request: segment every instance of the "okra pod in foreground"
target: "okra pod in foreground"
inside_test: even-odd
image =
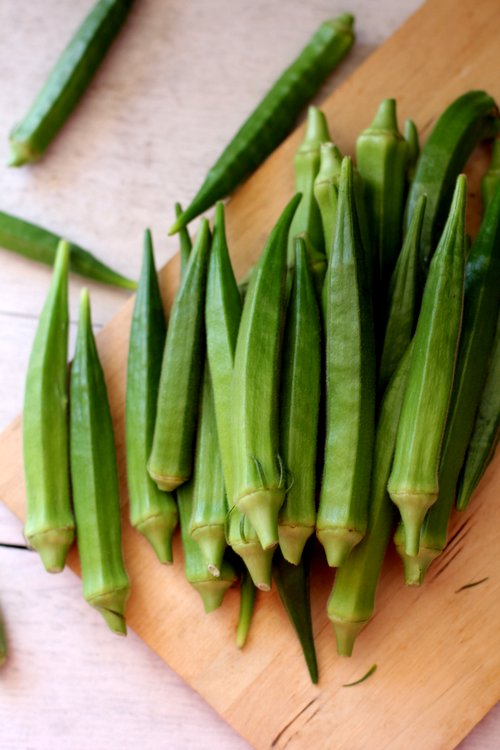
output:
[[[69,479],[69,460],[67,406],[68,402],[67,385],[67,357],[69,317],[68,308],[68,282],[69,244],[62,240],[58,247],[50,289],[40,317],[30,357],[25,385],[23,419],[23,447],[26,490],[27,518],[24,532],[28,542],[39,554],[46,569],[50,572],[60,572],[64,567],[67,553],[74,539],[74,521],[71,505]]]
[[[336,18],[323,23],[297,58],[283,73],[239,130],[208,173],[204,182],[190,205],[171,227],[169,233],[174,233],[230,193],[266,159],[291,131],[301,110],[313,97],[325,79],[350,49],[354,41],[354,17],[346,12]]]
[[[113,428],[104,378],[92,330],[89,294],[84,288],[81,294],[80,311],[75,353],[71,371],[70,400],[70,439],[71,473],[78,544],[85,600],[99,611],[112,631],[125,636],[126,628],[124,612],[130,589],[129,581],[123,562],[121,543],[120,508]]]
[[[234,484],[232,498],[229,498],[229,511],[233,504],[249,519],[257,534],[263,549],[271,548],[278,543],[278,515],[285,493],[286,472],[279,454],[279,426],[278,403],[280,362],[286,293],[287,242],[291,222],[301,197],[297,194],[288,204],[272,231],[252,276],[245,300],[237,340],[232,383]]]
[[[463,300],[465,236],[466,177],[462,175],[458,178],[448,220],[430,266],[415,335],[414,346],[396,442],[395,457],[388,485],[389,494],[399,509],[404,526],[406,555],[418,555],[421,527],[426,513],[438,497],[438,472],[443,436],[451,397],[457,348],[460,334]]]
[[[149,476],[146,466],[152,442],[162,357],[166,328],[164,312],[155,268],[151,235],[148,229],[145,234],[143,264],[132,317],[128,358],[126,398],[126,453],[131,525],[146,537],[152,546],[160,562],[172,563],[172,535],[177,523],[177,509],[173,496],[160,491]]]
[[[200,385],[204,356],[203,326],[207,267],[211,241],[208,221],[202,220],[190,258],[172,307],[163,355],[153,442],[148,465],[149,474],[161,490],[172,491],[191,476],[194,453],[194,444]]]
[[[75,107],[83,94],[127,16],[132,0],[99,0],[80,26],[56,63],[49,76],[24,119],[14,128],[9,137],[11,153],[9,166],[20,166],[40,158]]]
[[[481,181],[481,191],[484,211],[486,211],[490,203],[493,199],[496,187],[500,181],[500,138],[498,138],[493,142],[492,155],[488,170],[482,178]]]
[[[324,548],[330,566],[341,566],[352,549],[361,539],[366,529],[374,431],[375,405],[375,359],[371,296],[367,281],[366,263],[357,220],[354,195],[352,160],[346,156],[342,162],[336,234],[325,283],[326,316],[325,323],[326,349],[326,437],[324,467],[316,528],[317,535]]]
[[[338,190],[342,160],[342,155],[338,147],[331,142],[321,143],[320,154],[320,167],[314,183],[314,193],[321,217],[324,240],[325,256],[330,257],[332,250],[335,232],[338,203]]]

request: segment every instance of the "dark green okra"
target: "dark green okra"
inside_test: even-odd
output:
[[[288,486],[284,502],[279,514],[278,536],[281,551],[286,560],[294,564],[299,564],[305,543],[314,530],[316,515],[315,507],[317,430],[320,394],[321,342],[320,315],[314,287],[307,265],[305,241],[297,237],[295,244],[295,272],[287,313],[284,341],[280,409],[280,446],[282,457],[288,473]]]
[[[202,220],[188,264],[172,307],[163,356],[153,442],[148,464],[149,474],[161,490],[171,491],[191,477],[194,453],[194,444],[200,385],[204,358],[203,324],[204,316],[206,277],[211,238],[207,220]]]
[[[462,174],[458,179],[448,220],[430,266],[415,335],[413,351],[397,437],[394,462],[388,486],[390,496],[399,508],[404,526],[406,555],[418,555],[421,528],[425,515],[438,497],[438,472],[443,438],[453,385],[456,355],[460,335],[463,301],[464,276],[466,179]]]
[[[292,129],[301,110],[313,97],[327,76],[351,48],[354,41],[353,16],[344,12],[336,18],[323,23],[297,58],[283,73],[239,130],[208,173],[204,182],[193,200],[181,217],[176,220],[170,230],[171,235],[230,193],[264,161],[284,139]]]
[[[81,565],[84,595],[86,600],[99,611],[112,631],[125,636],[126,628],[124,611],[130,588],[129,580],[123,562],[121,542],[120,505],[113,428],[103,371],[99,359],[92,328],[89,295],[84,288],[81,293],[80,312],[75,354],[71,370],[70,397],[70,440],[71,474],[78,547]]]
[[[131,325],[128,361],[126,399],[126,452],[131,524],[148,539],[161,563],[172,563],[172,535],[177,523],[177,509],[173,496],[160,491],[148,474],[146,466],[152,443],[162,356],[166,330],[166,324],[154,261],[151,233],[147,229],[144,239],[144,251],[142,269],[134,307]]]
[[[184,276],[188,263],[190,254],[192,249],[192,242],[188,231],[186,227],[184,227],[179,230],[179,238],[181,266],[181,277]],[[176,202],[175,207],[175,211],[176,217],[180,217],[182,213],[182,208],[180,204]]]
[[[238,648],[243,648],[246,642],[248,636],[250,625],[252,620],[256,595],[256,588],[249,572],[246,569],[242,574],[240,585],[240,606],[236,637],[236,644]]]
[[[493,144],[491,161],[488,170],[482,178],[481,181],[481,191],[483,202],[483,207],[486,212],[489,205],[492,200],[497,186],[500,181],[500,138],[497,138]]]
[[[74,539],[74,521],[71,505],[69,481],[69,458],[67,412],[68,396],[67,376],[68,316],[68,284],[69,246],[67,242],[61,241],[58,248],[51,285],[39,321],[30,357],[25,386],[23,420],[23,447],[26,490],[27,516],[24,533],[29,544],[38,551],[45,567],[50,572],[60,572],[64,567],[67,553]]]
[[[419,135],[415,123],[410,119],[406,119],[404,127],[404,138],[407,144],[408,148],[407,173],[407,178],[410,182],[413,180],[416,166],[420,153]]]
[[[342,163],[336,233],[325,284],[326,300],[325,334],[326,338],[326,435],[325,456],[319,508],[316,525],[317,535],[324,548],[330,566],[340,566],[363,535],[366,529],[369,498],[375,411],[375,359],[371,296],[367,281],[366,263],[357,220],[354,193],[352,160],[346,156]]]
[[[300,195],[296,195],[287,205],[271,233],[251,279],[245,299],[236,346],[232,384],[234,481],[233,496],[229,500],[230,510],[233,504],[249,519],[257,534],[263,549],[270,549],[278,543],[278,514],[285,497],[286,471],[279,453],[279,425],[278,402],[280,361],[286,296],[287,245],[290,226],[295,211],[300,201]]]
[[[133,0],[99,0],[80,26],[56,63],[49,76],[24,119],[12,131],[9,138],[11,152],[9,166],[20,166],[40,158],[73,110],[82,96],[127,16]]]

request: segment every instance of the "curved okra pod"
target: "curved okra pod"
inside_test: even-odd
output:
[[[321,342],[320,318],[314,287],[307,266],[305,242],[297,237],[294,280],[288,305],[284,340],[280,408],[280,445],[283,460],[288,472],[288,487],[283,505],[279,513],[278,532],[280,548],[286,560],[296,565],[300,562],[305,543],[314,530],[316,514],[315,507],[317,430],[320,394]]]
[[[351,48],[354,41],[353,16],[344,12],[336,18],[323,23],[297,58],[283,73],[239,130],[208,173],[204,182],[190,205],[172,226],[169,233],[173,234],[215,203],[229,194],[266,159],[269,154],[280,144],[292,129],[301,110],[313,97],[327,76]]]
[[[327,612],[334,629],[339,655],[350,656],[356,639],[360,631],[372,617],[377,586],[386,550],[394,524],[396,513],[387,491],[387,483],[393,458],[396,436],[413,344],[409,344],[387,388],[381,404],[376,433],[368,524],[365,536],[336,573],[333,589],[327,604]]]
[[[408,146],[407,175],[407,179],[411,182],[413,179],[417,162],[420,154],[419,135],[415,123],[410,119],[406,119],[404,126],[404,138]]]
[[[240,583],[240,606],[236,637],[236,644],[238,648],[243,648],[246,642],[253,614],[254,606],[256,595],[256,588],[248,571],[244,571]]]
[[[418,554],[421,527],[426,513],[438,497],[438,471],[443,438],[453,385],[456,355],[460,335],[463,301],[465,236],[465,210],[467,185],[465,175],[458,178],[448,220],[430,267],[415,335],[415,342],[397,436],[394,462],[388,485],[389,494],[399,509],[404,526],[406,554],[413,556]]]
[[[73,110],[83,94],[127,16],[133,0],[99,0],[80,26],[58,60],[41,90],[23,121],[13,129],[9,137],[11,153],[9,166],[19,166],[39,159]]]
[[[340,566],[364,534],[367,522],[375,412],[375,366],[374,337],[370,295],[363,247],[360,236],[355,206],[352,161],[346,156],[342,164],[336,234],[325,283],[326,297],[326,434],[325,457],[319,507],[316,525],[317,535],[324,548],[330,566]]]
[[[129,347],[126,396],[126,452],[131,524],[148,539],[161,563],[172,563],[172,535],[177,523],[177,509],[173,496],[160,491],[149,476],[146,466],[152,442],[162,355],[166,331],[164,312],[155,268],[151,235],[148,229],[145,234],[143,264],[132,318]]]
[[[184,227],[179,230],[179,238],[181,266],[181,279],[184,275],[188,264],[189,258],[192,248],[192,242],[188,231],[186,227]],[[180,217],[182,214],[182,208],[180,204],[176,202],[175,207],[175,211],[176,217]]]
[[[492,150],[492,156],[488,170],[482,178],[481,181],[481,191],[483,202],[483,207],[485,211],[487,210],[489,205],[492,200],[497,186],[500,181],[500,138],[497,138],[494,142]]]
[[[71,370],[70,399],[70,440],[71,472],[78,547],[81,564],[84,598],[100,612],[111,630],[119,634],[127,634],[124,611],[130,588],[129,580],[123,562],[121,543],[120,508],[113,428],[104,378],[92,330],[88,290],[82,289],[79,320],[75,354]]]
[[[67,355],[69,318],[68,313],[68,281],[69,247],[67,242],[61,241],[58,248],[50,289],[40,317],[29,362],[25,386],[23,420],[23,445],[27,511],[25,534],[28,543],[37,550],[46,569],[50,572],[60,572],[64,567],[67,553],[74,539],[74,520],[71,508],[69,480],[69,460],[67,410]]]
[[[234,480],[233,495],[229,500],[229,507],[236,505],[239,511],[248,517],[257,534],[263,549],[268,549],[278,544],[278,512],[284,500],[286,473],[279,451],[278,393],[280,361],[286,292],[286,270],[288,233],[294,213],[300,201],[300,195],[296,195],[288,204],[272,231],[252,276],[244,304],[237,340],[232,383]]]
[[[171,491],[191,477],[194,449],[194,443],[202,366],[204,355],[203,328],[207,264],[210,250],[210,233],[207,220],[202,220],[187,268],[183,277],[172,308],[163,355],[153,442],[148,464],[149,474],[161,490]]]

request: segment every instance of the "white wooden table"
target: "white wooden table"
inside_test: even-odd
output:
[[[322,20],[345,9],[337,0],[194,0],[137,0],[129,22],[103,65],[90,90],[44,160],[37,167],[12,170],[0,166],[0,208],[41,223],[91,249],[110,264],[133,277],[138,276],[143,228],[150,225],[155,238],[158,264],[163,264],[176,250],[176,242],[165,238],[175,199],[187,203],[215,157],[253,106]],[[61,750],[70,747],[80,750],[148,748],[241,750],[249,746],[132,633],[120,640],[107,631],[99,615],[82,600],[80,581],[68,570],[55,577],[47,576],[34,552],[26,551],[20,523],[0,503],[0,599],[10,647],[9,661],[0,674],[0,750]],[[28,4],[3,0],[0,4],[0,72],[0,164],[5,163],[8,130],[23,114],[64,44],[89,8],[93,0],[41,0]],[[50,278],[49,270],[0,250],[0,429],[21,410],[24,376],[38,316]],[[346,62],[328,82],[325,92],[338,83],[417,8],[421,0],[352,0],[347,4],[357,17],[358,43]],[[500,746],[500,707],[496,707],[460,746],[465,750],[491,750]],[[119,308],[128,294],[90,283],[95,329],[99,329]],[[72,343],[74,338],[78,293],[84,282],[74,279],[71,283]]]

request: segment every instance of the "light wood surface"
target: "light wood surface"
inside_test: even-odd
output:
[[[453,747],[499,697],[498,616],[498,560],[484,551],[495,550],[495,510],[492,502],[499,479],[497,460],[472,511],[457,521],[464,526],[454,551],[432,573],[424,590],[404,590],[397,561],[389,559],[379,599],[379,615],[362,636],[352,661],[334,657],[333,637],[323,611],[331,575],[320,566],[324,583],[315,587],[313,603],[322,681],[317,689],[309,685],[297,646],[274,594],[261,598],[247,650],[241,655],[231,646],[237,602],[233,591],[225,608],[204,619],[197,596],[183,582],[179,564],[170,570],[156,565],[147,546],[126,527],[127,562],[136,588],[129,608],[131,625],[255,746],[318,747],[350,747]],[[44,575],[31,552],[0,549],[0,585],[14,657],[1,677],[7,691],[0,698],[0,716],[8,734],[1,747],[66,747],[69,735],[74,747],[207,747],[243,747],[247,746],[166,669],[133,634],[126,641],[114,640],[91,610],[77,596],[79,585],[69,572],[54,579]],[[165,77],[149,78],[141,64],[146,48],[156,64],[166,36],[176,51],[177,38],[168,37],[169,25],[153,1],[143,3],[134,20],[143,35],[134,41],[130,25],[94,85],[111,95],[104,106],[95,91],[93,113],[80,108],[43,166],[6,176],[10,187],[1,206],[57,227],[75,226],[74,238],[96,249],[106,237],[106,257],[125,270],[129,259],[133,274],[138,268],[137,237],[146,222],[164,230],[166,212],[177,195],[187,197],[210,162],[184,160],[185,182],[178,176],[177,193],[167,186],[168,168],[179,145],[189,154],[187,132],[199,138],[200,118],[174,129],[175,115],[161,102]],[[484,86],[499,97],[491,38],[495,28],[492,2],[461,3],[457,31],[448,35],[448,24],[458,4],[436,0],[418,18],[351,80],[328,104],[329,119],[340,146],[351,151],[355,135],[368,121],[380,97],[397,95],[401,118],[410,114],[427,133],[432,117],[457,93],[470,86]],[[230,204],[230,234],[239,270],[260,251],[264,236],[292,188],[290,161],[298,136],[283,147]],[[3,341],[12,339],[10,352],[15,356],[22,336],[31,338],[49,275],[15,258],[7,258],[13,284],[5,284]],[[123,385],[129,305],[102,334],[99,344],[113,401],[119,456],[123,465]],[[0,497],[23,513],[18,426],[16,422],[0,441]],[[207,25],[217,28],[206,4],[200,5],[202,18],[187,25],[183,10],[171,3],[172,18],[186,37],[193,29],[199,57]],[[93,297],[96,320],[100,325],[125,295],[96,288]],[[463,748],[495,747],[495,716],[481,733],[471,734]],[[10,112],[21,113],[32,93],[18,86],[0,117],[10,126]],[[5,412],[24,369],[1,357],[12,380],[2,390]],[[21,543],[20,527],[0,513],[0,541]],[[309,19],[311,30],[331,9],[316,1],[302,16],[299,31]],[[375,660],[380,667],[370,681],[349,692],[339,686],[362,674]],[[119,72],[119,45],[128,44],[131,77],[126,86]],[[146,136],[133,150],[122,149],[126,135],[135,136],[139,112]],[[283,11],[279,3],[271,5],[267,42],[272,42]],[[39,38],[22,59],[33,79],[45,76],[32,61]],[[88,623],[88,659],[79,663],[81,621]],[[275,67],[264,88],[303,41],[302,33]],[[31,624],[47,619],[54,625],[41,642]],[[488,575],[485,585],[455,595],[460,584]],[[65,9],[69,31],[88,3]],[[164,289],[171,292],[176,275],[175,264],[163,272]],[[1,8],[16,35],[14,3],[5,2]],[[153,109],[167,129],[151,135]],[[211,76],[198,68],[196,86],[203,90]],[[217,144],[221,146],[245,113],[241,111]],[[443,84],[433,89],[422,77],[422,70]],[[173,84],[173,99],[184,104],[184,92]],[[214,112],[198,103],[205,125]],[[173,692],[177,713],[164,708],[170,697]],[[44,678],[51,687],[37,700]],[[19,73],[6,57],[7,74]],[[37,710],[26,722],[30,702]],[[214,2],[215,13],[228,8]],[[185,67],[188,53],[178,51]],[[229,69],[232,57],[221,53]],[[160,256],[169,252],[160,242]],[[55,43],[61,35],[52,28]]]

